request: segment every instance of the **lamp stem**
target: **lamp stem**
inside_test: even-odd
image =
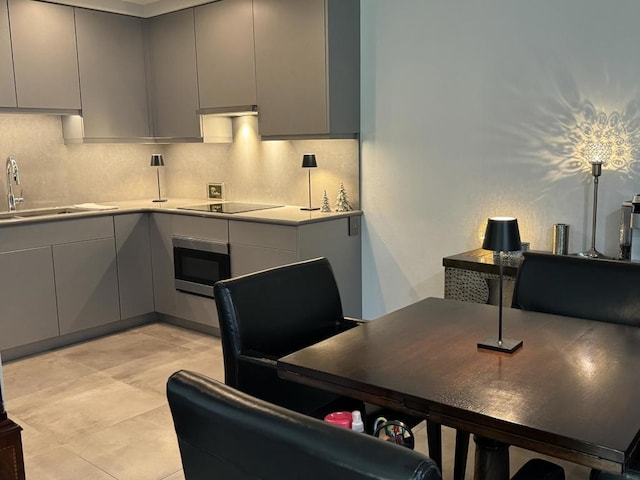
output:
[[[309,210],[313,209],[312,208],[311,201],[311,169],[308,169],[308,186],[309,204]]]
[[[591,251],[595,253],[596,235],[597,210],[598,196],[598,191],[599,177],[594,175],[594,190],[593,207],[592,230],[592,234]]]
[[[502,345],[503,323],[503,253],[501,250],[499,253],[499,322],[498,341],[498,345]]]
[[[160,167],[156,167],[157,169],[157,176],[158,194],[158,198],[152,201],[155,202],[165,202],[168,200],[166,199],[162,199],[161,194],[160,180],[160,176],[159,171],[160,171]]]
[[[3,390],[4,384],[3,385],[2,366],[2,359],[0,355],[0,421],[6,420],[8,418],[7,415],[4,404],[3,394]]]
[[[159,171],[159,167],[157,167],[157,178],[158,194],[158,198],[160,201],[161,197],[161,189],[160,184]]]

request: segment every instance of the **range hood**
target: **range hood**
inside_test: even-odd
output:
[[[195,112],[201,115],[213,115],[223,117],[231,117],[248,116],[252,115],[254,116],[258,114],[258,109],[257,105],[241,105],[237,106],[231,106],[221,107],[205,108],[199,109]]]

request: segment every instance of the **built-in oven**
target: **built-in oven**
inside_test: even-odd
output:
[[[229,244],[194,238],[179,236],[172,237],[173,248],[175,283],[175,289],[185,292],[206,297],[214,297],[213,286],[218,280],[230,278]]]

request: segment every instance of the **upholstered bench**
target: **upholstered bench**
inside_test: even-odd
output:
[[[531,252],[525,252],[517,275],[512,307],[521,309],[635,326],[640,326],[640,296],[639,292],[640,272],[640,264],[612,260],[592,259],[573,256],[555,255]]]
[[[516,308],[640,327],[640,294],[638,289],[640,280],[640,264],[619,261],[525,252],[516,280],[512,307]],[[640,480],[640,458],[636,455],[626,472],[622,475],[593,470],[590,475],[590,480]]]

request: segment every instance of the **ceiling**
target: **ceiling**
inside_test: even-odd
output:
[[[211,2],[213,0],[51,0],[56,3],[105,11],[141,17],[150,17],[186,8]]]

